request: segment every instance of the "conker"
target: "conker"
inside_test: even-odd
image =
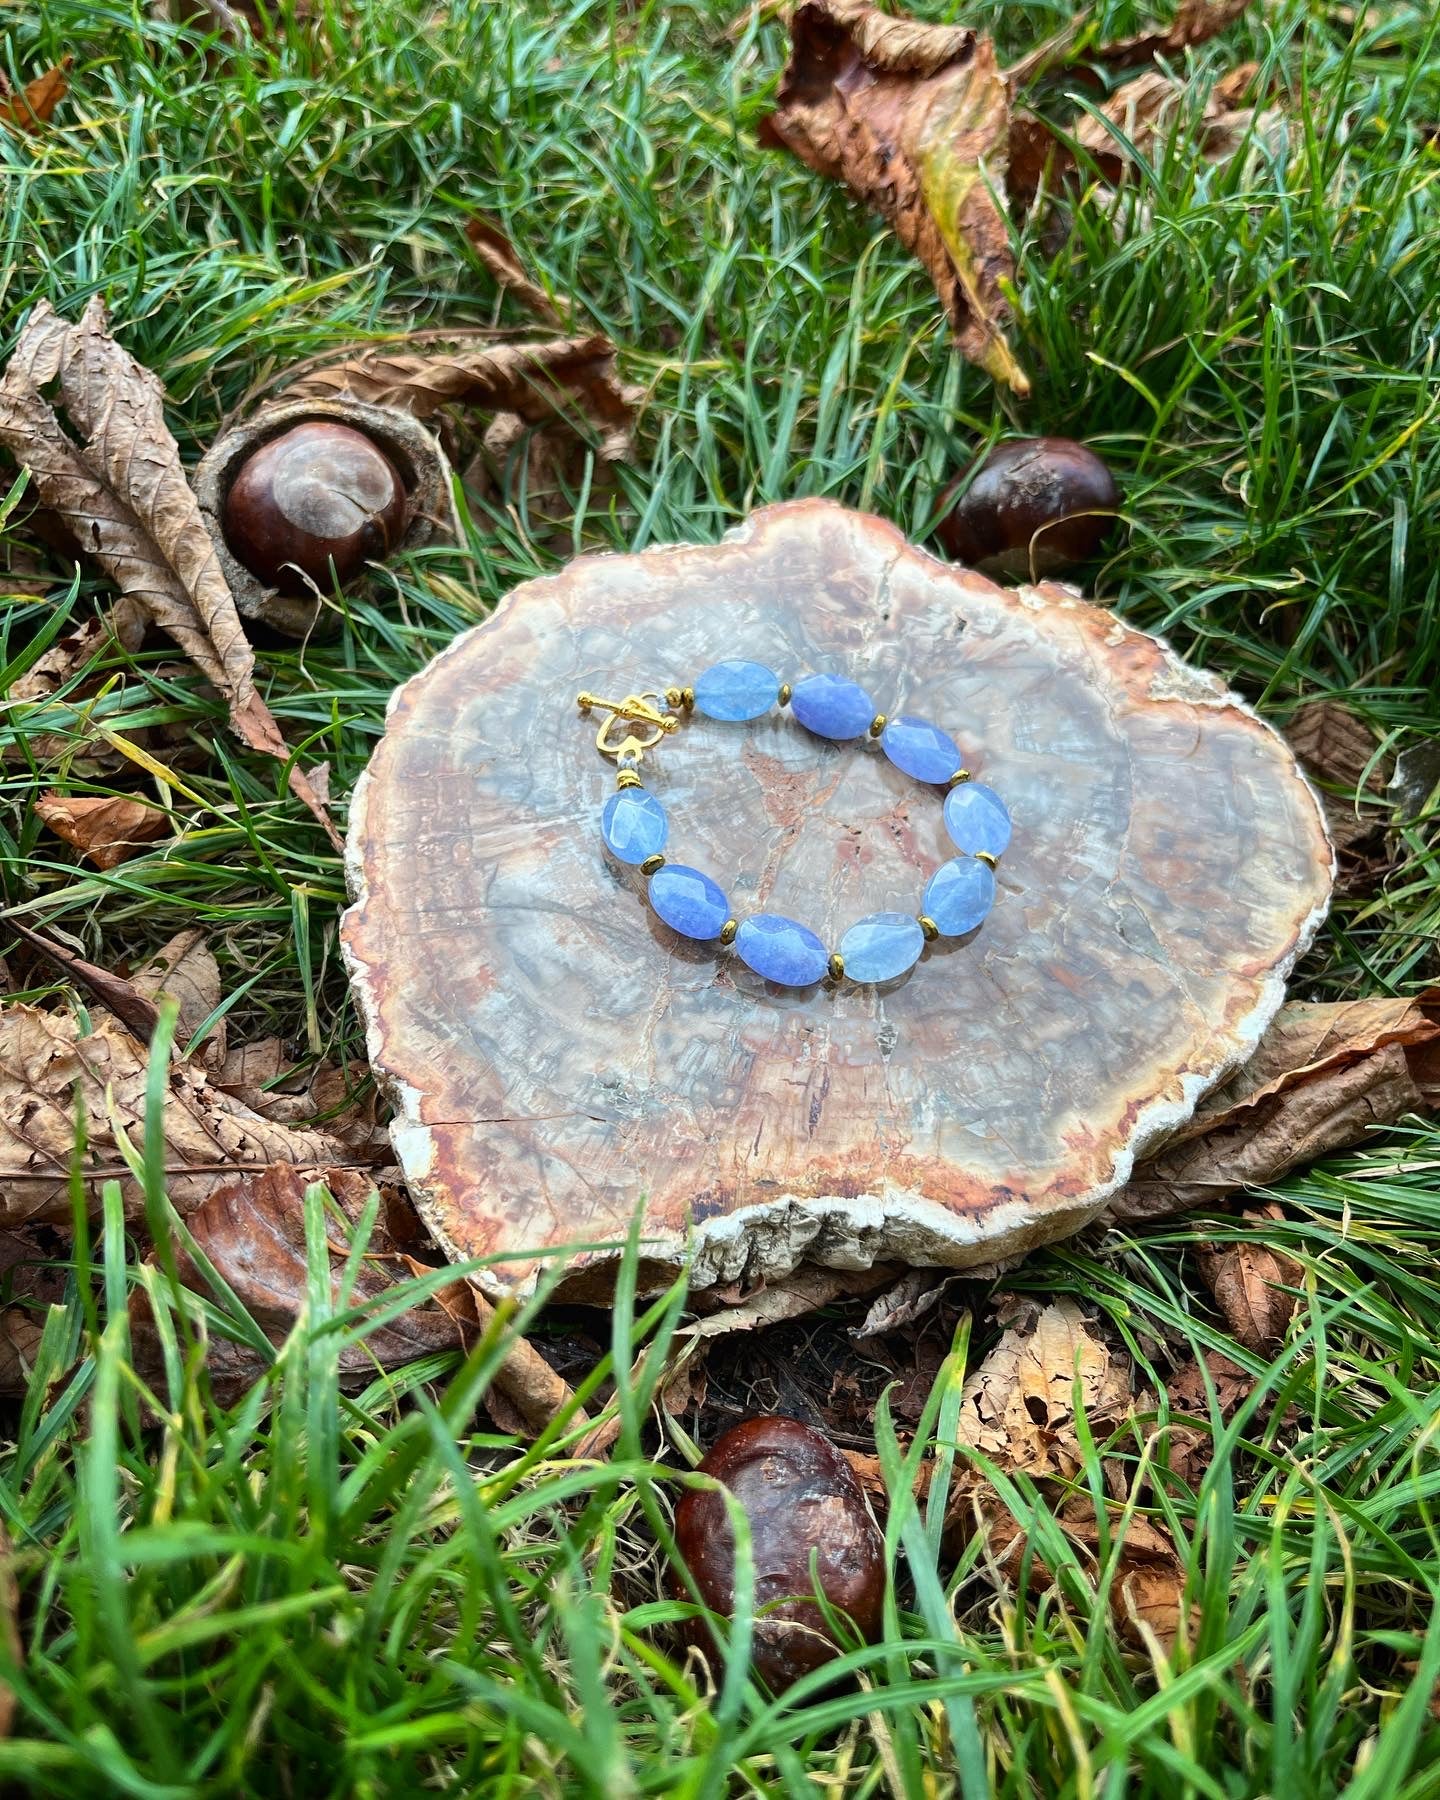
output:
[[[810,1556],[816,1551],[819,1587],[832,1607],[849,1618],[867,1643],[881,1635],[885,1574],[883,1540],[848,1461],[823,1434],[785,1416],[752,1417],[724,1434],[698,1466],[730,1489],[745,1511],[751,1535],[755,1574],[753,1661],[755,1670],[776,1693],[839,1653],[815,1598]],[[729,1618],[734,1608],[734,1544],[724,1499],[713,1491],[691,1490],[682,1499],[676,1513],[676,1546],[708,1608]],[[713,1650],[709,1631],[697,1622],[690,1640]],[[680,1598],[690,1597],[677,1576],[673,1589]]]
[[[398,542],[406,527],[406,490],[398,470],[377,443],[362,432],[333,420],[303,421],[263,444],[239,467],[225,499],[223,524],[226,540],[237,559],[261,581],[290,595],[308,595],[310,581],[323,590],[353,580],[367,561],[381,558]]]
[[[1099,456],[1079,442],[1054,436],[1003,442],[993,448],[972,475],[969,468],[949,484],[941,495],[941,508],[949,507],[936,530],[947,556],[985,573],[1024,578],[1056,573],[1093,557],[1101,546],[1121,499],[1114,477]]]

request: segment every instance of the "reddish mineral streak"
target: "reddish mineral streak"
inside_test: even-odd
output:
[[[752,1663],[757,1673],[777,1692],[836,1655],[839,1648],[813,1595],[816,1582],[829,1605],[868,1643],[880,1637],[885,1589],[884,1542],[848,1461],[824,1435],[788,1417],[752,1417],[723,1435],[700,1464],[699,1471],[725,1484],[743,1509],[749,1526],[754,1574]],[[734,1542],[726,1502],[716,1491],[687,1491],[676,1510],[675,1545],[710,1611],[730,1618],[734,1611]],[[691,1641],[712,1655],[718,1649],[707,1626],[697,1623],[689,1633]],[[690,1591],[677,1572],[671,1585],[678,1598],[690,1598]]]
[[[512,1252],[495,1280],[526,1281],[547,1245],[614,1246],[640,1203],[657,1267],[680,1257],[693,1219],[692,1276],[698,1285],[784,1272],[802,1257],[855,1267],[883,1258],[976,1267],[1072,1232],[1096,1215],[1140,1149],[1189,1116],[1198,1097],[1249,1052],[1283,994],[1283,977],[1324,914],[1332,862],[1318,807],[1283,742],[1215,681],[1105,611],[1052,584],[1010,591],[908,546],[893,526],[820,500],[767,508],[723,544],[579,559],[556,576],[527,583],[394,696],[387,730],[352,807],[346,950],[378,1070],[397,1104],[396,1147],[422,1211],[456,1257]],[[972,942],[938,942],[892,990],[771,991],[730,956],[675,939],[646,909],[642,885],[605,861],[597,814],[614,781],[574,696],[684,683],[727,654],[767,661],[788,681],[815,669],[855,675],[886,713],[915,712],[955,732],[971,769],[1002,792],[1016,821],[993,914]],[[742,727],[693,719],[645,760],[644,776],[671,813],[670,855],[713,874],[740,915],[767,908],[800,917],[831,943],[865,912],[915,908],[927,872],[950,853],[939,806],[869,747],[828,746],[780,716]]]

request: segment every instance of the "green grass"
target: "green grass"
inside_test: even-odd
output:
[[[1253,55],[1295,121],[1291,148],[1197,169],[1177,142],[1114,203],[1088,189],[1058,249],[1038,217],[1022,233],[1018,350],[1036,385],[1022,409],[952,356],[929,284],[885,231],[833,187],[755,142],[784,58],[783,29],[715,4],[330,4],[238,53],[98,0],[48,0],[7,20],[12,79],[74,54],[73,96],[43,141],[3,140],[0,341],[42,296],[72,315],[100,291],[127,346],[164,377],[187,458],[249,393],[298,358],[405,327],[521,322],[462,245],[472,206],[501,219],[546,281],[619,342],[645,400],[634,461],[555,546],[517,481],[503,506],[473,512],[465,544],[417,553],[304,647],[261,646],[262,687],[304,761],[329,761],[339,811],[381,728],[387,693],[516,583],[574,548],[713,539],[761,501],[824,493],[927,534],[940,484],[988,436],[1018,428],[1085,436],[1121,477],[1127,524],[1086,585],[1230,680],[1281,724],[1305,697],[1334,693],[1371,721],[1391,754],[1440,731],[1440,387],[1435,383],[1440,26],[1426,5],[1382,5],[1378,23],[1321,0],[1266,3],[1194,58],[1198,83]],[[25,1657],[0,1779],[36,1795],[329,1795],[840,1792],[1064,1797],[1425,1796],[1440,1793],[1436,1418],[1440,1418],[1440,1135],[1418,1124],[1286,1182],[1284,1225],[1185,1220],[1139,1239],[1116,1232],[1033,1257],[1008,1283],[1096,1302],[1162,1395],[1165,1374],[1201,1347],[1226,1347],[1261,1378],[1194,1493],[1158,1472],[1152,1418],[1115,1450],[1185,1554],[1197,1629],[1165,1666],[1127,1640],[1030,1484],[1005,1488],[1065,1595],[996,1588],[981,1537],[944,1548],[921,1514],[891,1511],[894,1595],[886,1643],[854,1659],[866,1685],[766,1698],[734,1667],[713,1696],[680,1659],[661,1553],[685,1447],[658,1434],[651,1399],[682,1292],[650,1309],[616,1306],[611,1357],[626,1423],[607,1462],[576,1464],[570,1424],[523,1453],[475,1421],[499,1346],[339,1392],[334,1363],[348,1323],[317,1302],[258,1390],[228,1409],[209,1394],[177,1296],[149,1274],[171,1355],[147,1396],[128,1356],[123,1296],[138,1254],[113,1216],[68,1280],[0,1459],[0,1511],[14,1543]],[[317,1056],[362,1048],[334,942],[343,889],[337,858],[270,764],[240,751],[190,674],[166,650],[106,657],[50,702],[0,716],[0,898],[110,967],[194,923],[212,934],[235,1032],[281,1032]],[[1314,996],[1409,992],[1436,976],[1440,851],[1431,808],[1395,824],[1395,865],[1375,890],[1343,898],[1299,979]],[[1272,1366],[1228,1345],[1198,1282],[1193,1245],[1218,1227],[1284,1243],[1306,1274],[1290,1343]],[[180,840],[101,875],[38,826],[35,795],[135,789],[172,808]],[[49,593],[4,602],[0,666],[14,672],[63,608],[77,622],[105,600],[100,583],[57,576]],[[981,2],[963,13],[1020,53],[1064,22],[1066,4]],[[911,1452],[953,1433],[959,1345]],[[160,790],[109,745],[163,742],[177,784]],[[1129,0],[1097,0],[1099,35],[1124,35],[1149,16]],[[995,1331],[978,1289],[971,1362]],[[248,1333],[217,1298],[208,1330]]]

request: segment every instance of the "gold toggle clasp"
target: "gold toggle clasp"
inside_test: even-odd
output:
[[[582,713],[598,708],[606,713],[595,740],[600,752],[622,764],[638,761],[645,750],[659,743],[663,737],[678,728],[680,717],[661,709],[666,697],[653,689],[641,693],[628,695],[621,701],[612,701],[584,692],[577,696],[577,703]],[[610,735],[618,720],[645,728],[644,734],[631,731],[617,744]]]

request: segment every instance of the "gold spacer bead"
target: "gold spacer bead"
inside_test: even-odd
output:
[[[946,786],[952,788],[973,779],[969,770],[962,768],[949,778]]]
[[[724,945],[728,945],[733,942],[738,932],[738,921],[732,917],[726,920],[722,926],[719,935],[720,942]]]
[[[665,697],[669,705],[673,707],[678,706],[682,703],[682,689],[676,686],[670,686],[665,691]]]
[[[919,915],[918,920],[924,936],[927,941],[934,941],[939,937],[940,933],[938,926],[934,920],[927,915]]]
[[[869,735],[873,738],[879,738],[889,720],[885,714],[879,712],[872,721],[869,727]]]
[[[828,972],[831,978],[837,982],[844,978],[845,968],[843,958],[836,952],[831,954],[828,960]]]
[[[618,790],[640,787],[642,783],[641,777],[634,770],[626,768],[619,771],[616,778],[616,786]]]
[[[688,686],[681,689],[680,696],[680,704],[687,713],[694,708],[695,701],[695,690]]]
[[[792,697],[793,689],[789,683],[782,683],[778,692],[778,703],[782,706],[787,705]]]
[[[639,865],[641,874],[648,877],[652,876],[666,864],[666,858],[661,854],[657,853],[648,857]]]
[[[974,853],[977,859],[989,866],[992,870],[996,869],[998,865],[998,859],[992,854],[984,851]]]

